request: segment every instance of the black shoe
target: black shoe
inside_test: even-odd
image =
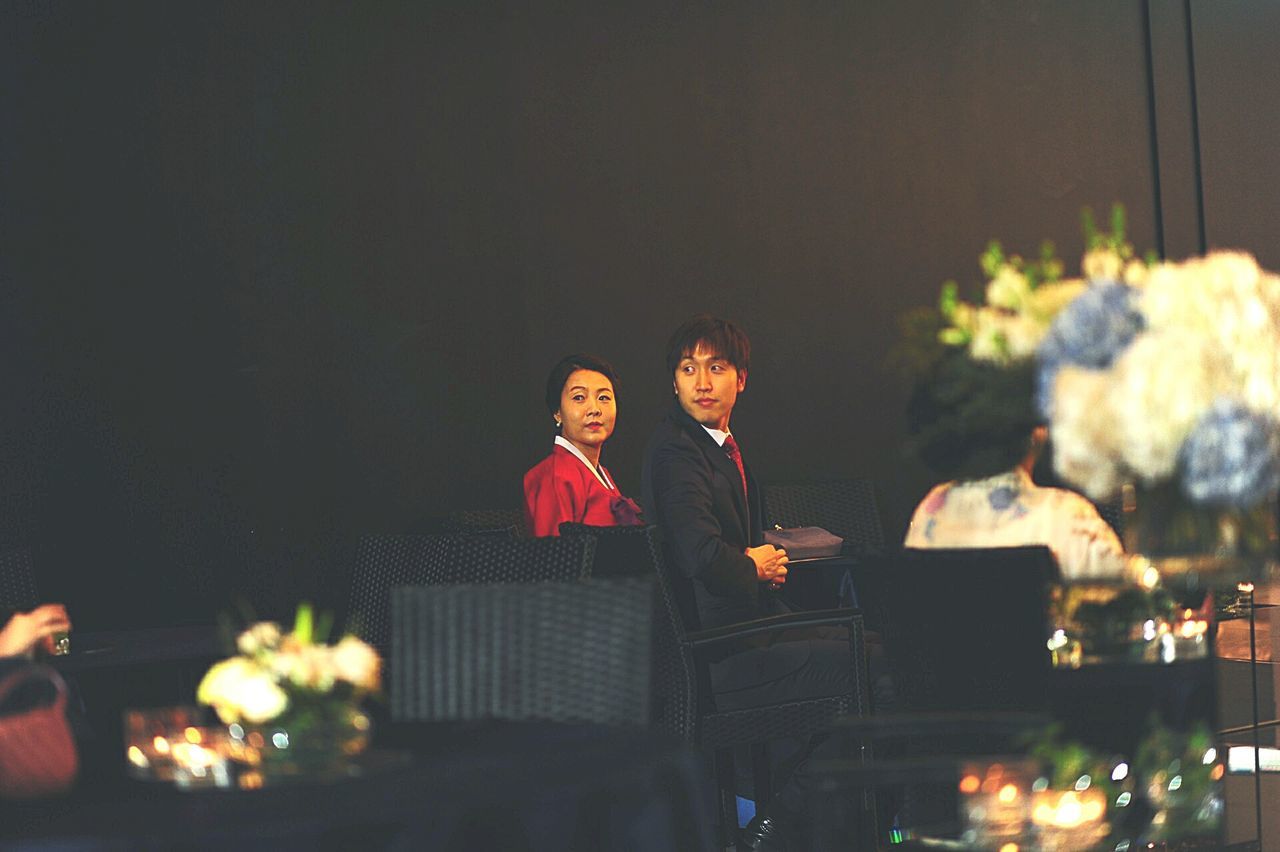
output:
[[[776,818],[758,813],[741,832],[738,845],[738,850],[752,850],[752,852],[785,852],[789,849],[787,832]]]

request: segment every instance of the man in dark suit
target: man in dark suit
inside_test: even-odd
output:
[[[732,322],[699,314],[675,331],[668,348],[667,367],[672,377],[675,403],[648,443],[644,460],[642,488],[646,517],[663,532],[665,555],[691,582],[701,629],[787,612],[775,592],[787,580],[786,552],[763,542],[761,495],[730,430],[730,418],[740,393],[745,390],[751,349],[746,334]],[[765,636],[728,652],[709,666],[717,708],[724,710],[850,692],[849,642],[838,628]],[[743,841],[751,849],[786,849],[786,836],[800,833],[809,779],[805,757],[771,803],[747,829]]]

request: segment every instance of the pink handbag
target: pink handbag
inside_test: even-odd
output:
[[[25,665],[0,681],[0,709],[11,692],[24,683],[42,680],[54,684],[56,694],[53,702],[7,715],[0,715],[0,798],[31,798],[61,793],[70,788],[78,771],[78,756],[65,711],[67,700],[67,686],[55,670],[33,664]]]

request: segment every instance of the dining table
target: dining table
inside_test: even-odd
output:
[[[0,849],[101,852],[144,849],[217,850],[481,850],[709,850],[712,796],[700,756],[683,745],[651,730],[573,723],[485,720],[461,722],[385,723],[375,733],[373,744],[338,776],[270,778],[256,789],[224,788],[180,789],[171,783],[131,779],[121,772],[90,771],[68,795],[41,801],[0,803]]]

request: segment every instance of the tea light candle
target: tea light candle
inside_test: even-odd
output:
[[[1022,773],[997,763],[986,767],[966,767],[959,782],[962,815],[967,826],[966,840],[984,846],[994,846],[998,841],[1015,839],[1021,836],[1026,824],[1029,799]]]
[[[183,740],[169,743],[174,767],[174,780],[178,787],[215,786],[230,786],[227,757],[219,749],[200,744],[204,738],[198,730],[188,729]]]
[[[1062,791],[1047,790],[1035,794],[1031,817],[1040,837],[1040,848],[1049,852],[1053,850],[1076,850],[1088,848],[1098,842],[1109,828],[1103,821],[1105,814],[1105,799],[1103,793],[1096,789],[1086,789],[1081,791],[1074,790]]]

